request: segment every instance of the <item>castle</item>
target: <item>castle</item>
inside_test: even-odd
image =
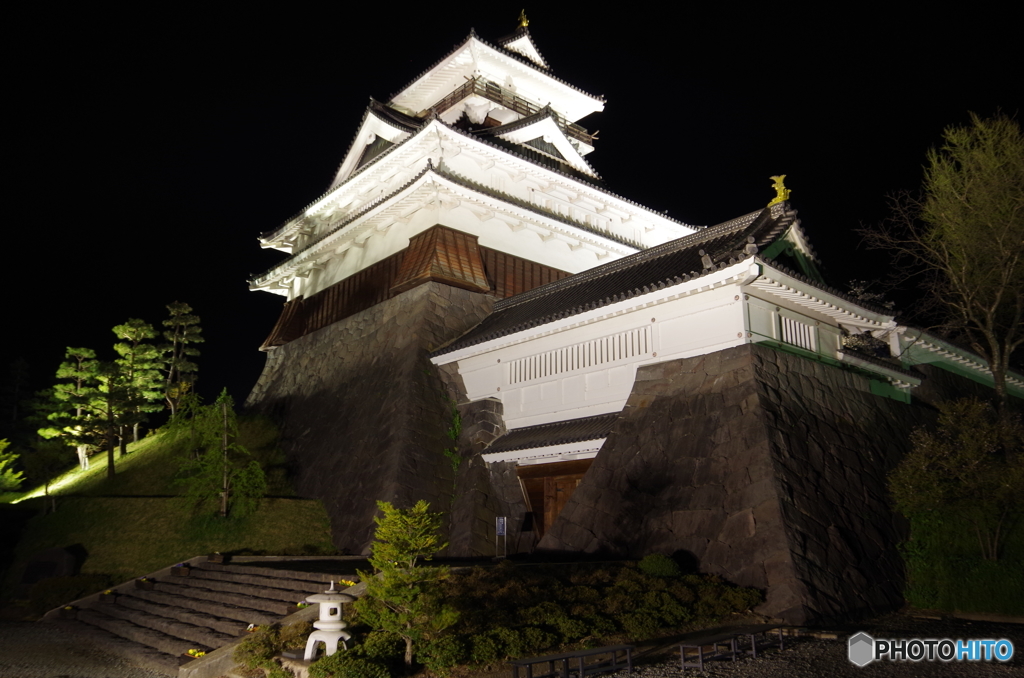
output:
[[[604,108],[604,101],[556,78],[525,26],[493,45],[473,33],[386,102],[371,101],[328,190],[292,219],[261,236],[261,244],[289,256],[250,282],[251,288],[287,297],[280,317],[264,344],[268,363],[246,404],[279,418],[300,493],[324,500],[337,547],[363,553],[371,542],[376,499],[407,505],[422,498],[448,514],[449,556],[479,556],[545,550],[628,556],[684,552],[700,568],[767,591],[762,612],[795,623],[838,617],[855,610],[888,608],[902,600],[901,566],[895,548],[901,531],[885,500],[885,474],[905,451],[907,429],[925,420],[935,400],[992,383],[985,361],[924,331],[899,324],[890,310],[855,299],[824,284],[815,253],[780,180],[774,204],[713,227],[687,225],[608,191],[588,159],[596,140],[577,121]],[[1024,379],[1014,373],[1007,387],[1024,396]],[[498,517],[508,532],[498,545]]]

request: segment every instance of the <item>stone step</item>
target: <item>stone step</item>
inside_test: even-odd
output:
[[[117,604],[151,614],[174,619],[197,626],[203,626],[233,637],[238,637],[245,629],[248,623],[256,623],[221,617],[173,604],[166,604],[131,595],[125,595],[118,598]],[[266,623],[265,619],[258,623]]]
[[[99,605],[93,608],[84,608],[78,611],[77,619],[85,623],[99,628],[136,643],[147,646],[160,652],[176,657],[194,648],[205,651],[213,648],[203,647],[198,647],[196,643],[169,635],[116,617],[101,610]]]
[[[261,576],[273,579],[283,579],[312,582],[325,587],[333,580],[337,582],[341,579],[358,581],[358,577],[354,575],[342,574],[331,574],[298,570],[292,570],[263,567],[256,565],[222,564],[215,570],[207,569],[207,563],[200,563],[194,568],[209,571],[215,571],[243,575]]]
[[[132,641],[82,621],[62,620],[46,621],[58,627],[69,628],[73,627],[75,633],[86,638],[97,647],[134,665],[158,673],[177,678],[178,674],[178,657],[158,651],[146,645]]]
[[[234,583],[256,587],[290,591],[288,600],[297,600],[314,593],[319,593],[327,588],[324,583],[300,579],[294,579],[287,576],[287,572],[279,577],[266,576],[232,571],[212,570],[201,568],[194,568],[189,576],[175,579],[215,580]]]
[[[238,635],[230,635],[216,631],[208,627],[187,623],[171,617],[167,617],[140,610],[122,604],[122,599],[116,604],[103,606],[102,612],[112,617],[154,630],[169,636],[194,643],[193,647],[201,646],[213,649],[220,647],[235,639]]]
[[[175,577],[175,582],[163,580],[156,583],[156,591],[170,593],[181,597],[222,603],[242,608],[248,608],[258,610],[278,616],[283,616],[287,614],[290,603],[283,601],[266,599],[255,596],[250,593],[242,594],[215,590],[206,588],[201,585],[179,583]]]
[[[179,607],[215,617],[238,621],[246,625],[253,623],[261,626],[274,623],[281,615],[232,604],[227,604],[213,600],[197,598],[171,591],[171,586],[164,590],[155,590],[151,591],[139,590],[132,591],[132,596],[141,599],[164,605]],[[178,587],[187,592],[189,587]]]
[[[219,577],[206,576],[214,573],[206,573],[202,576],[177,577],[172,580],[166,579],[156,582],[156,588],[160,590],[162,583],[170,583],[182,586],[197,587],[212,590],[233,593],[293,604],[297,603],[308,595],[321,592],[317,590],[308,590],[311,583],[307,583],[306,589],[301,590],[280,588],[289,582],[260,577],[264,582],[257,585],[235,581]]]

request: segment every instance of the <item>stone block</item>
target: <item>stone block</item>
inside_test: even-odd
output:
[[[725,514],[722,509],[710,509],[687,510],[675,510],[671,512],[671,528],[674,533],[681,536],[697,535],[706,539],[716,538],[721,530],[721,526],[725,519]]]
[[[730,515],[725,519],[721,532],[716,537],[717,541],[732,545],[734,544],[738,545],[741,541],[754,536],[756,531],[752,509],[746,509]]]

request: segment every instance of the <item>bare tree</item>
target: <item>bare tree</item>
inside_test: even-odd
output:
[[[863,232],[870,247],[889,250],[908,277],[920,275],[930,300],[942,309],[945,329],[988,361],[994,380],[997,409],[1004,412],[1007,398],[1006,377],[1012,355],[1024,342],[1024,137],[1018,122],[1002,114],[985,120],[971,113],[971,126],[949,126],[944,132],[942,145],[928,151],[922,196],[903,195],[893,200],[893,216],[880,226]]]

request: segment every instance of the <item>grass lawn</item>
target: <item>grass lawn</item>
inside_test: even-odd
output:
[[[116,581],[140,576],[191,557],[212,552],[292,555],[333,554],[329,520],[320,502],[296,498],[286,479],[283,457],[276,446],[276,431],[266,420],[241,420],[239,440],[267,470],[269,492],[256,513],[244,519],[222,519],[213,515],[213,507],[197,508],[178,496],[183,488],[175,480],[180,460],[188,451],[183,439],[175,440],[165,434],[154,435],[129,446],[129,454],[115,461],[116,475],[108,479],[106,454],[94,455],[90,470],[71,469],[51,483],[50,491],[56,498],[57,512],[44,515],[43,487],[5,496],[22,512],[27,508],[38,511],[22,528],[3,587],[7,594],[20,579],[26,563],[35,554],[50,547],[75,547],[86,554],[81,573],[106,575]]]

